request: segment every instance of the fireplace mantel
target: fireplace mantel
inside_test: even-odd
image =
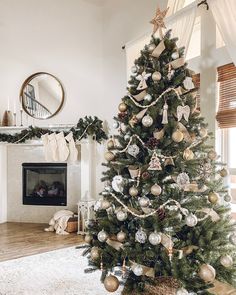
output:
[[[96,200],[101,190],[102,186],[100,181],[102,168],[101,163],[103,160],[104,150],[104,146],[99,144],[91,138],[88,138],[75,143],[80,146],[80,170],[81,168],[80,190],[78,193],[78,198],[77,202],[81,201],[92,200]],[[7,194],[8,196],[7,187],[7,178],[8,148],[12,146],[16,147],[19,146],[25,146],[28,150],[32,146],[33,149],[37,146],[42,146],[42,140],[32,140],[25,143],[16,144],[12,143],[0,143],[0,185],[1,189],[0,194],[0,223],[8,222],[7,215]],[[20,131],[19,127],[15,128],[14,127],[6,128],[1,127],[0,132],[7,133],[7,128],[9,133],[15,133]],[[55,130],[61,129],[66,130],[61,126],[57,126]],[[67,126],[68,128],[72,126]]]

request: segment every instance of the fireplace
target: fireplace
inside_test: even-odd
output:
[[[67,163],[22,163],[23,189],[23,205],[42,205],[67,206]]]

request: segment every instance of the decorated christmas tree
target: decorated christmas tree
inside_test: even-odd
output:
[[[224,179],[227,175],[227,171],[223,164],[218,162],[218,155],[208,143],[211,136],[207,130],[207,125],[201,116],[196,103],[197,90],[192,82],[191,71],[187,69],[184,57],[184,49],[176,47],[177,38],[171,38],[171,32],[162,33],[166,11],[158,10],[152,22],[154,29],[150,43],[146,45],[133,66],[127,94],[119,105],[119,112],[115,120],[115,125],[120,131],[108,141],[104,177],[105,187],[101,198],[96,206],[96,219],[89,222],[85,240],[88,244],[84,253],[89,255],[90,268],[86,271],[102,270],[102,281],[107,291],[115,292],[120,284],[124,284],[123,294],[174,294],[178,295],[195,294],[236,294],[235,285],[235,252],[236,239],[235,226],[230,217],[230,196],[228,190],[224,185]]]

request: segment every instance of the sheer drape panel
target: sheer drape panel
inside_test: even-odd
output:
[[[235,65],[236,63],[236,37],[235,39],[236,33],[236,0],[208,0],[208,3],[210,8],[212,12],[216,23],[218,27],[224,41],[227,49]]]
[[[216,118],[218,122],[219,127],[222,128],[231,128],[236,127],[236,68],[233,63],[219,67],[218,70],[219,94],[219,107]]]
[[[183,8],[185,3],[185,0],[168,0],[168,4],[167,7],[169,7],[168,16],[170,16],[175,13],[179,10]]]
[[[197,9],[197,5],[196,3],[192,3],[166,19],[166,25],[168,29],[172,29],[172,37],[178,37],[178,41],[177,43],[178,47],[185,47],[185,55],[186,55],[188,48],[190,40],[192,34],[196,16]]]

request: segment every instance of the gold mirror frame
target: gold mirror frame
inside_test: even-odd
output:
[[[61,109],[64,103],[65,97],[65,92],[61,82],[58,78],[51,74],[46,72],[38,72],[36,73],[35,73],[30,76],[24,81],[20,91],[20,102],[23,110],[30,116],[35,119],[44,120],[50,119],[51,118],[57,114]],[[27,84],[29,84],[31,80],[40,75],[48,75],[55,79],[59,84],[61,88],[62,94],[61,102],[58,108],[52,115],[45,118],[41,118],[35,117],[31,114],[28,111],[23,102],[23,92]]]

